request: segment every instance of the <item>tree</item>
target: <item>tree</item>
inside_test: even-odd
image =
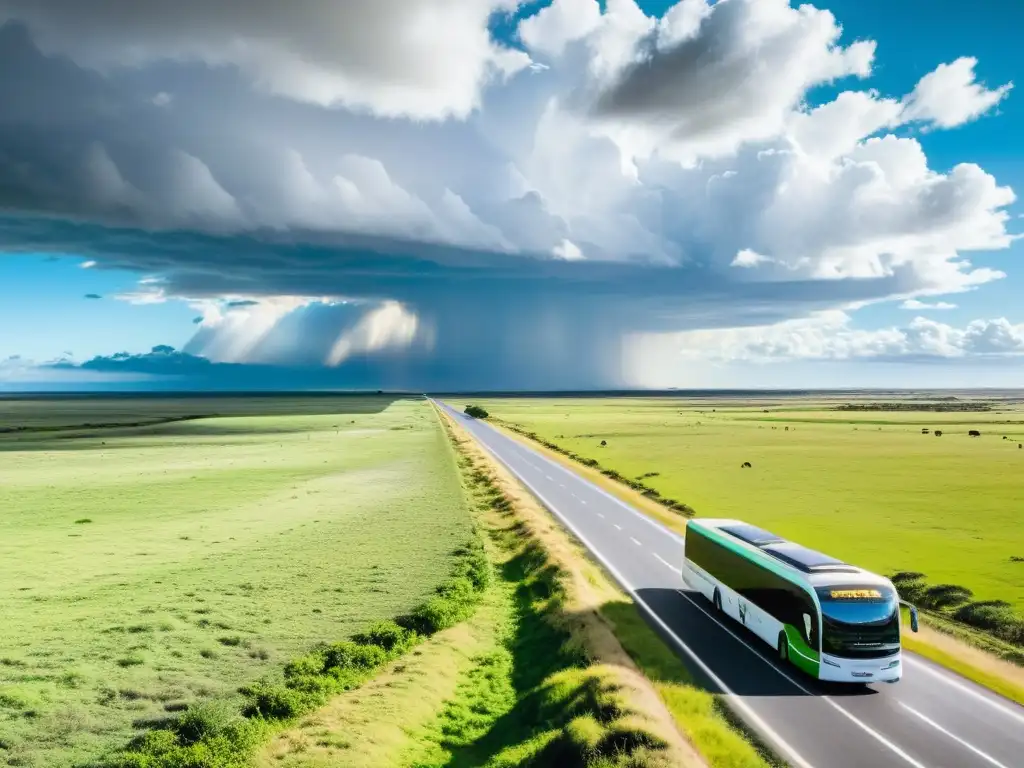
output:
[[[465,414],[473,418],[485,419],[488,418],[489,414],[484,408],[474,405],[468,405],[465,409]]]

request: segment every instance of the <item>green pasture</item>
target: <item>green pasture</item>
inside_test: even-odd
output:
[[[1024,409],[1009,403],[997,404],[993,412],[939,412],[833,411],[839,401],[767,400],[753,404],[735,400],[641,399],[523,399],[475,399],[495,417],[521,426],[625,476],[642,479],[665,496],[690,504],[700,516],[737,517],[861,566],[884,573],[900,570],[923,571],[931,584],[952,583],[971,588],[977,599],[1004,599],[1024,611],[1024,448]],[[981,431],[981,437],[968,437],[969,429]]]
[[[451,451],[430,407],[421,401],[348,397],[333,400],[285,398],[272,404],[234,401],[110,401],[98,415],[94,400],[73,406],[64,401],[46,413],[0,400],[0,417],[30,428],[0,439],[0,764],[59,768],[87,763],[108,748],[124,746],[139,728],[173,715],[193,701],[233,696],[238,686],[280,672],[281,665],[318,642],[341,640],[376,620],[393,616],[421,602],[448,573],[455,548],[466,542],[470,525]],[[85,423],[143,423],[185,412],[249,413],[152,426],[105,429],[72,428]],[[58,424],[70,429],[51,432],[31,429]]]

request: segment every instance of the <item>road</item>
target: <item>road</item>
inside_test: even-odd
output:
[[[776,664],[773,650],[736,623],[714,617],[705,598],[688,590],[681,578],[682,538],[565,467],[482,421],[471,419],[443,403],[438,403],[526,486],[576,536],[633,597],[655,627],[706,685],[723,693],[732,709],[791,765],[800,768],[1024,768],[1024,709],[914,654],[904,653],[904,678],[896,684],[854,688],[820,683],[791,667]]]

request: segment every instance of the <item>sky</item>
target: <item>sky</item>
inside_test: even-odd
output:
[[[264,0],[140,4],[131,0],[0,0],[0,390],[410,389],[414,390],[667,388],[1010,387],[1024,385],[1024,203],[1024,106],[1016,29],[1024,28],[1024,5],[1001,2],[818,0],[812,5],[776,0],[360,0],[287,4]]]

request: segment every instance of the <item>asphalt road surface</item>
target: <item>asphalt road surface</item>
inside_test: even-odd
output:
[[[776,663],[773,650],[734,621],[713,617],[710,604],[701,595],[689,591],[681,578],[682,538],[568,469],[486,424],[438,403],[503,464],[594,554],[633,597],[657,630],[709,687],[723,692],[736,713],[795,768],[1024,768],[1024,709],[916,655],[904,652],[904,677],[899,683],[857,687],[824,684],[803,674],[793,667]]]

